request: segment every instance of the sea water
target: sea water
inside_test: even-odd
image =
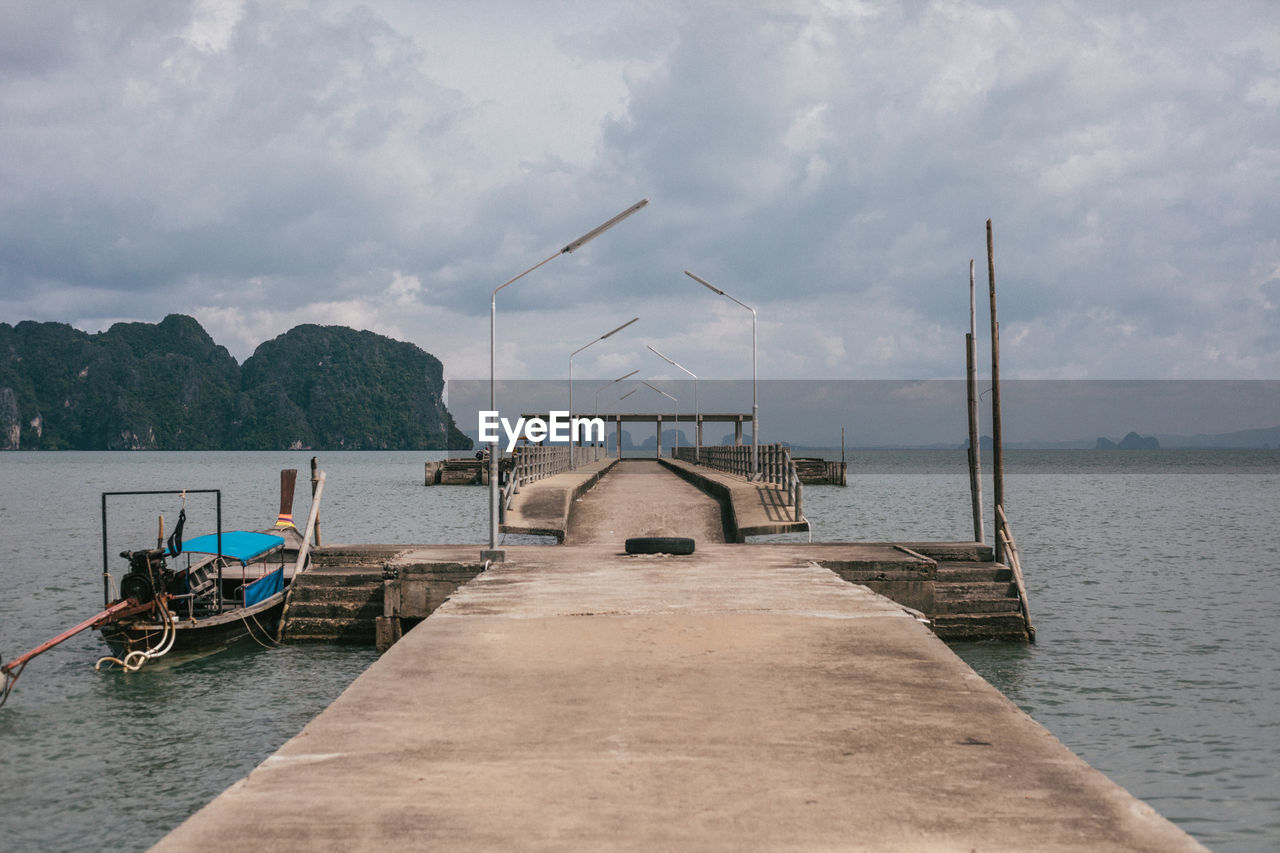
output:
[[[1091,764],[1215,850],[1271,850],[1280,846],[1280,646],[1274,626],[1280,603],[1280,451],[1007,451],[1006,506],[1023,559],[1038,642],[1034,645],[971,643],[952,646],[963,659]],[[216,655],[152,663],[138,673],[94,672],[93,663],[107,651],[94,632],[86,632],[30,663],[0,715],[0,839],[11,850],[145,849],[268,756],[338,695],[377,655],[370,649],[330,646],[263,648],[242,643]],[[276,517],[279,469],[300,469],[296,515],[305,518],[310,453],[0,453],[0,659],[7,660],[102,609],[102,491],[222,489],[223,527],[263,528]],[[851,452],[848,487],[807,487],[804,501],[815,541],[972,539],[973,531],[964,454],[950,451]],[[423,463],[443,454],[385,452],[323,453],[318,458],[327,475],[320,522],[323,543],[480,543],[486,538],[487,494],[481,487],[422,487]],[[155,543],[161,514],[170,533],[184,499],[179,495],[108,498],[108,570],[117,581],[125,566],[117,551]],[[215,507],[210,495],[187,495],[187,536],[210,531]]]

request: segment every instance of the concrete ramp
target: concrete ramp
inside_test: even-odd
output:
[[[748,480],[677,460],[603,459],[528,485],[516,494],[501,526],[503,532],[555,536],[559,542],[585,544],[615,541],[621,543],[632,536],[685,536],[700,542],[744,541],[747,536],[808,531],[808,522],[786,503],[785,491],[776,485]]]
[[[725,508],[719,501],[652,460],[625,460],[614,466],[592,489],[579,498],[570,519],[565,544],[613,543],[621,550],[627,538],[645,536],[672,536],[693,538],[699,545],[725,542]]]
[[[1075,756],[973,672],[904,609],[785,549],[709,544],[690,557],[628,557],[606,546],[508,547],[508,562],[491,566],[393,647],[324,712],[271,758],[156,845],[157,850],[225,849],[320,850],[446,849],[451,850],[1153,850],[1200,850],[1193,840]]]

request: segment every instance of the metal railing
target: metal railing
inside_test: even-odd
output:
[[[783,490],[786,504],[794,508],[794,515],[797,520],[803,518],[803,487],[788,446],[778,443],[759,446],[760,482],[772,483]],[[693,447],[673,448],[673,458],[689,463],[706,467],[746,479],[751,479],[751,466],[752,448],[748,446],[702,446],[699,455]]]
[[[513,497],[525,486],[542,479],[571,470],[570,450],[568,445],[527,444],[519,447],[516,452],[514,465],[509,473],[500,507],[504,511],[510,508]],[[579,466],[594,463],[607,456],[606,447],[594,446],[575,447],[573,462]]]
[[[1018,549],[1010,525],[1002,507],[998,505],[995,508],[997,519],[997,535],[1003,547],[1003,553],[1010,566],[1018,596],[1020,608],[1029,640],[1034,643],[1036,633],[1030,617],[1028,598],[1021,567]]]

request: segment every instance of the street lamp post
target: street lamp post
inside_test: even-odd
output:
[[[561,255],[571,253],[633,214],[648,204],[648,199],[643,199],[565,246],[557,252],[493,289],[491,297],[490,346],[490,411],[496,411],[496,296],[499,291]],[[495,438],[489,453],[489,476],[490,488],[489,549],[481,553],[481,559],[499,562],[505,559],[505,554],[497,549],[499,521],[498,456],[500,446]]]
[[[673,401],[674,405],[675,426],[676,436],[676,448],[678,451],[680,433],[679,428],[678,399],[674,396],[654,386],[646,381],[642,380],[641,383],[649,388]],[[659,458],[661,455],[661,428],[658,432],[657,450]]]
[[[617,433],[618,453],[618,459],[622,460],[622,428],[621,430],[622,416],[619,411],[618,429]],[[620,396],[618,403],[636,393],[639,389],[637,387]]]
[[[594,412],[598,417],[598,396],[601,391],[605,390],[615,384],[629,378],[639,372],[639,368],[627,374],[609,382],[599,388],[595,391],[595,403]]]
[[[667,362],[693,377],[694,385],[695,413],[695,460],[700,460],[701,431],[700,412],[698,397],[698,377],[692,372],[650,345],[646,345],[649,350]]]
[[[598,396],[600,392],[638,373],[640,369],[636,369],[627,374],[612,381],[602,386],[595,391],[595,398],[594,413],[598,418]],[[619,459],[621,459],[621,418],[619,414],[616,419],[617,433],[617,454]],[[607,437],[604,444],[607,457]]]
[[[686,270],[685,274],[715,293],[729,299],[752,313],[753,396],[752,411],[752,479],[759,477],[759,457],[758,448],[759,430],[757,384],[757,334],[756,329],[757,313],[755,309],[738,300],[721,289],[711,284],[704,279]]]
[[[572,424],[575,414],[573,410],[573,358],[579,353],[594,344],[600,342],[636,322],[640,318],[636,317],[626,323],[595,339],[574,351],[569,358],[569,415],[571,427],[570,440],[570,469],[576,469],[574,450],[575,444],[572,433]]]

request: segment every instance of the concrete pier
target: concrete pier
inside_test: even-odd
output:
[[[337,546],[316,551],[317,565],[340,587],[364,588],[362,575],[375,573],[393,646],[323,713],[251,773],[163,839],[154,849],[384,850],[388,848],[470,850],[1187,850],[1202,849],[1191,838],[1093,769],[973,672],[929,629],[945,619],[964,637],[980,623],[1022,632],[1021,616],[1003,611],[1009,580],[983,580],[994,567],[990,548],[977,543],[739,544],[746,533],[800,525],[771,487],[681,463],[603,461],[533,483],[507,523],[550,533],[570,545],[506,547],[506,563],[478,564],[479,546]],[[627,556],[622,543],[630,536],[692,536],[698,543],[692,555]],[[373,585],[352,608],[369,610]]]
[[[856,849],[897,850],[1201,850],[1193,840],[1075,756],[971,670],[905,609],[780,546],[705,545],[689,557],[627,556],[609,545],[508,547],[508,561],[481,573],[394,646],[325,711],[273,756],[156,845],[156,849],[368,850],[427,847],[453,850]],[[427,562],[431,555],[408,553],[403,559]]]

